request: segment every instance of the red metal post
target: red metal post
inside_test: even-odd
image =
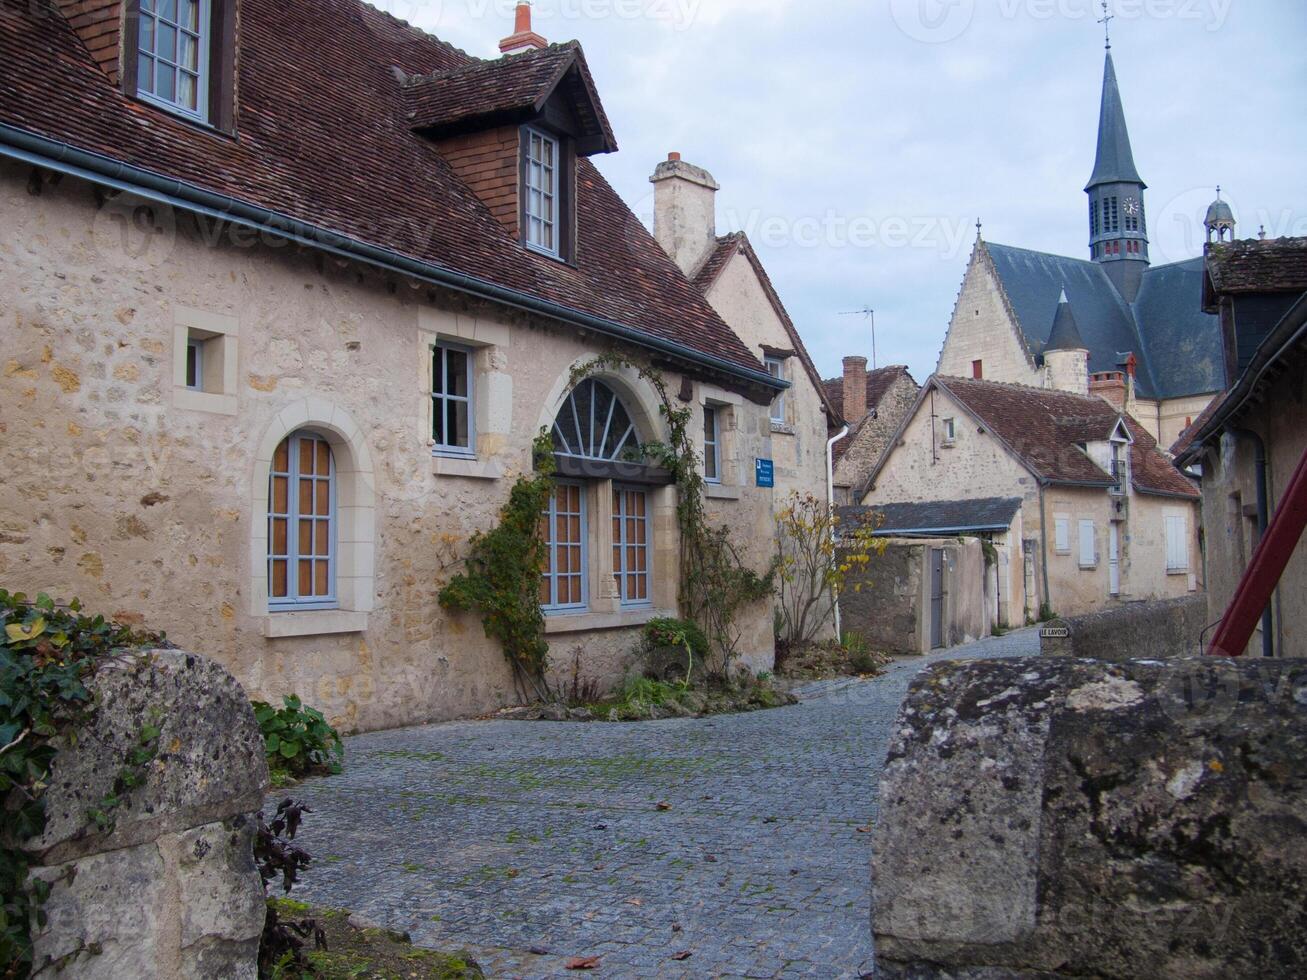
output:
[[[1209,648],[1210,655],[1237,657],[1243,655],[1259,619],[1271,600],[1274,591],[1307,525],[1307,451],[1302,457],[1260,544],[1244,574]]]

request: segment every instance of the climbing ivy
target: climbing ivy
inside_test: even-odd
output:
[[[163,646],[164,634],[136,631],[98,616],[85,616],[76,600],[63,607],[44,594],[32,599],[0,590],[0,760],[0,978],[28,977],[32,969],[32,927],[45,928],[43,905],[50,891],[49,883],[27,880],[32,862],[20,844],[42,834],[46,825],[44,798],[57,752],[89,725],[98,707],[87,683],[100,666],[132,649]],[[145,781],[148,765],[156,756],[159,729],[152,719],[141,728],[116,774],[111,790],[87,810],[86,818],[104,833],[114,826],[114,812],[135,787]]]
[[[652,442],[642,446],[647,461],[671,471],[677,491],[677,519],[680,541],[680,579],[677,592],[683,616],[707,632],[714,657],[708,667],[721,678],[729,675],[738,650],[741,633],[736,620],[743,609],[772,595],[777,566],[774,561],[761,574],[746,566],[732,530],[726,525],[713,525],[705,508],[704,482],[697,442],[691,431],[692,409],[675,404],[662,374],[651,367],[615,354],[604,354],[574,368],[570,378],[571,387],[605,370],[631,370],[652,387],[659,399],[659,411],[668,428],[668,443]]]
[[[544,619],[540,604],[540,583],[546,564],[546,547],[540,533],[541,516],[553,492],[555,467],[551,440],[547,433],[541,433],[534,442],[535,471],[517,479],[501,512],[499,524],[490,531],[473,535],[464,571],[453,578],[437,596],[442,607],[458,611],[480,611],[486,636],[499,642],[524,692],[548,701],[550,693],[546,677],[548,654]]]

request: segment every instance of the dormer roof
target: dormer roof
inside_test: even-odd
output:
[[[556,94],[578,122],[577,151],[580,156],[615,152],[618,145],[601,103],[579,42],[572,41],[432,74],[408,77],[402,87],[408,126],[414,131],[436,139],[482,130],[501,125],[527,122],[539,117]]]
[[[1056,351],[1089,351],[1082,337],[1064,287],[1059,301],[1048,343],[1045,352]]]

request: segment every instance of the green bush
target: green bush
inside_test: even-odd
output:
[[[644,628],[645,639],[652,646],[688,647],[691,653],[702,661],[706,659],[709,653],[709,640],[701,628],[693,621],[670,618],[656,618],[649,621]]]
[[[254,711],[264,737],[268,765],[274,785],[283,785],[292,780],[315,774],[337,774],[341,772],[344,754],[343,744],[338,733],[318,710],[305,706],[297,696],[289,695],[283,697],[283,708],[277,709],[264,702],[253,701]]]

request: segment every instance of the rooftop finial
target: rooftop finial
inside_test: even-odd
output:
[[[977,239],[979,240],[983,238],[983,225],[981,219],[978,217],[976,224],[977,234]]]
[[[1109,3],[1108,0],[1102,0],[1102,5],[1104,17],[1097,22],[1104,25],[1106,49],[1110,51],[1112,47],[1110,36],[1110,22],[1116,17],[1110,13]]]

